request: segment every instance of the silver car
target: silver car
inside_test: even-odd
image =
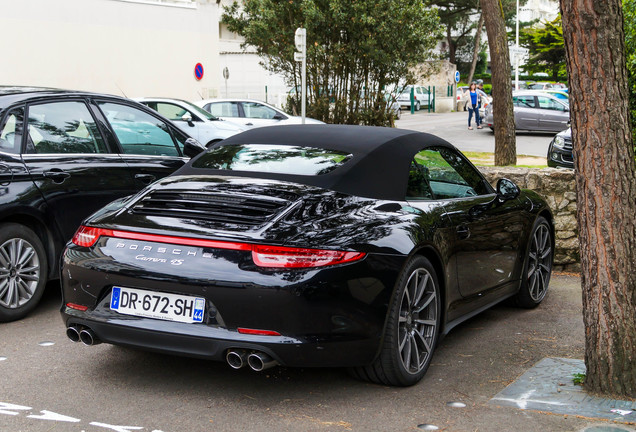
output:
[[[513,97],[514,113],[516,130],[537,131],[546,131],[557,132],[567,129],[569,121],[569,104],[551,94],[534,91],[519,91],[513,93]],[[492,109],[493,103],[486,109],[485,124],[492,129],[494,128],[493,113]]]

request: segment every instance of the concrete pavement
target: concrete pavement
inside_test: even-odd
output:
[[[391,388],[355,381],[340,369],[303,369],[277,368],[258,374],[246,369],[234,371],[224,364],[138,351],[104,344],[92,347],[70,342],[66,337],[59,313],[59,288],[51,283],[43,302],[34,313],[24,320],[0,325],[0,377],[0,430],[7,431],[156,431],[212,430],[227,431],[415,431],[434,426],[443,431],[515,431],[522,432],[577,431],[594,424],[608,425],[607,421],[591,418],[559,415],[492,404],[491,399],[538,362],[547,357],[583,358],[584,346],[579,277],[561,274],[553,277],[548,295],[540,307],[527,311],[500,304],[454,329],[439,345],[428,373],[419,384],[408,388]],[[466,406],[457,407],[451,402],[460,402]]]
[[[467,112],[435,113],[429,113],[424,109],[411,115],[409,111],[402,110],[402,119],[396,121],[396,127],[431,133],[449,141],[462,151],[494,152],[495,141],[493,132],[487,127],[481,130],[476,129],[473,121],[473,130],[467,130],[467,124],[468,116]],[[550,142],[556,133],[538,133],[518,132],[516,136],[517,148],[517,154],[543,157],[547,157],[547,150]]]

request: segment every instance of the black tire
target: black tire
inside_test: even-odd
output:
[[[27,315],[37,304],[40,300],[44,291],[47,280],[48,270],[47,259],[43,245],[40,239],[32,230],[25,226],[13,223],[0,224],[0,323],[20,319]]]
[[[540,216],[536,220],[531,231],[522,273],[522,278],[519,291],[514,298],[514,302],[517,306],[525,308],[533,308],[539,305],[543,300],[547,294],[553,263],[553,250],[552,231],[548,222],[545,218]]]
[[[355,378],[380,384],[395,386],[410,386],[420,381],[428,369],[438,339],[441,313],[441,303],[439,285],[435,271],[429,260],[421,256],[414,256],[406,265],[398,280],[395,294],[390,306],[387,324],[379,356],[372,365],[352,368],[351,373]]]
[[[398,109],[396,113],[396,119],[399,120],[401,119],[401,109]]]

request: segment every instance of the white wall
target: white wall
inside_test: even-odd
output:
[[[219,23],[219,49],[220,53],[219,62],[220,83],[218,97],[243,98],[259,99],[280,107],[286,102],[288,87],[282,75],[272,74],[260,65],[261,58],[256,55],[253,47],[240,48],[243,38],[229,31],[226,25]],[[226,90],[225,81],[221,73],[226,66],[230,72]],[[232,4],[234,0],[221,0],[221,5],[226,6]],[[264,90],[267,86],[267,96]],[[219,14],[223,14],[222,7]]]
[[[191,100],[207,97],[217,89],[221,80],[219,68],[218,33],[219,6],[215,3],[161,0],[132,1],[116,0],[0,0],[0,38],[2,42],[0,74],[0,85],[20,85],[47,86],[119,94],[125,93],[128,97],[147,96],[176,97]],[[200,61],[206,70],[201,81],[194,79],[194,67]]]

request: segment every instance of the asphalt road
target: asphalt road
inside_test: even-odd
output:
[[[411,115],[409,110],[403,110],[401,119],[396,122],[396,127],[431,133],[445,139],[462,151],[493,152],[495,147],[494,134],[487,126],[480,130],[476,129],[473,120],[473,130],[467,130],[468,112],[428,113],[425,109]],[[556,133],[539,133],[517,132],[516,137],[517,155],[524,155],[546,157],[549,144]]]
[[[274,368],[259,374],[246,369],[234,371],[224,364],[138,351],[104,344],[88,347],[67,340],[58,310],[60,299],[58,286],[50,283],[41,306],[25,320],[0,325],[0,431],[46,432],[144,431],[417,431],[419,425],[432,424],[446,431],[578,431],[592,420],[495,406],[488,401],[543,357],[583,358],[580,279],[562,274],[553,278],[548,296],[540,307],[532,310],[521,310],[502,305],[485,312],[455,329],[440,344],[427,375],[418,385],[408,388],[392,388],[355,381],[341,369],[300,369]],[[451,407],[446,403],[459,401],[467,405],[463,408]]]

